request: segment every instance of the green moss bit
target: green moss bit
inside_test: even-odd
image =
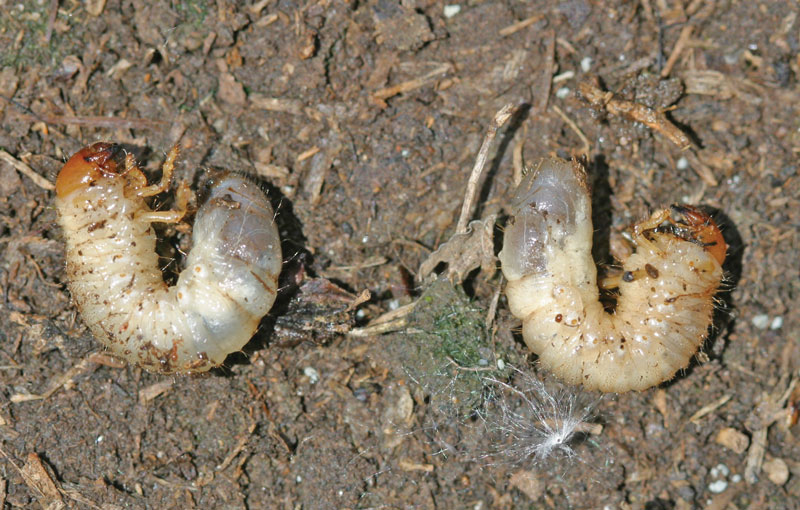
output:
[[[497,352],[497,346],[491,345],[485,322],[485,311],[473,305],[460,287],[454,287],[447,279],[439,279],[432,284],[419,299],[415,308],[409,317],[407,330],[387,337],[387,354],[398,363],[399,368],[430,397],[431,405],[442,411],[464,415],[469,414],[482,404],[487,392],[485,380],[489,378],[503,380],[508,376],[508,363],[504,352]]]

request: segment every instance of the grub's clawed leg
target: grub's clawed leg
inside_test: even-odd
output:
[[[136,219],[148,222],[177,223],[184,217],[187,211],[189,203],[194,195],[186,183],[180,183],[175,193],[176,199],[176,209],[169,211],[146,211],[138,213]],[[161,181],[157,184],[143,187],[137,191],[137,195],[144,197],[152,196],[165,191],[169,188],[170,182],[173,174],[174,164],[179,152],[177,144],[170,151],[162,168],[162,176]]]
[[[179,154],[179,146],[175,144],[169,152],[165,161],[162,167],[162,174],[161,181],[157,184],[143,187],[137,191],[137,195],[141,197],[148,197],[156,195],[165,191],[168,189],[172,178],[174,168],[174,164]],[[126,167],[127,165],[127,158],[126,160]]]
[[[176,191],[176,209],[169,211],[150,211],[142,212],[136,215],[137,220],[148,222],[175,223],[179,222],[185,215],[187,211],[189,202],[194,195],[186,183],[181,183]]]
[[[653,230],[666,221],[670,221],[670,212],[666,208],[653,213],[650,218],[634,225],[632,229],[632,242],[638,247],[644,248],[654,253],[661,253],[661,250],[645,236],[645,232]]]

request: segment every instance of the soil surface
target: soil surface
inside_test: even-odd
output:
[[[318,1],[206,2],[93,0],[84,2],[0,2],[0,262],[0,509],[27,508],[465,508],[796,509],[800,500],[800,372],[800,313],[794,308],[800,295],[800,122],[800,21],[795,3],[652,0],[638,2],[542,1]],[[499,251],[508,200],[523,164],[548,155],[583,158],[593,186],[595,255],[602,271],[630,249],[620,233],[654,209],[675,202],[697,204],[714,213],[730,246],[713,331],[693,363],[669,382],[645,392],[603,396],[559,387],[526,348],[502,296],[485,332],[487,312],[503,282],[499,271],[471,271],[461,287],[428,293],[417,272],[424,259],[454,233],[471,167],[494,114],[507,103],[523,105],[496,137],[471,220],[498,214],[495,251]],[[155,181],[166,150],[180,143],[176,179],[199,191],[210,169],[227,167],[261,180],[278,209],[285,264],[279,301],[243,352],[204,376],[160,376],[108,357],[84,325],[67,292],[63,239],[53,204],[55,178],[66,157],[97,140],[116,141],[134,152]],[[578,91],[582,83],[659,114],[650,125],[585,100]],[[162,228],[165,275],[173,279],[188,246],[189,224]],[[438,307],[408,315],[387,334],[364,334],[369,322],[422,296]],[[688,147],[677,145],[669,130],[689,138]],[[154,206],[171,208],[172,194],[164,194]]]

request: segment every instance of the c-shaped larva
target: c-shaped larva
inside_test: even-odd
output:
[[[523,338],[544,366],[565,382],[607,392],[643,390],[671,378],[677,370],[685,368],[706,337],[712,318],[714,296],[723,276],[722,264],[727,248],[719,229],[708,215],[691,206],[676,206],[655,212],[650,218],[632,226],[632,239],[637,251],[622,263],[622,274],[602,282],[605,288],[620,288],[615,312],[607,313],[600,301],[592,250],[591,204],[584,171],[579,163],[547,158],[523,179],[511,203],[512,217],[505,230],[504,245],[500,255],[503,273],[508,280],[506,291],[511,312],[523,321]]]
[[[227,173],[216,179],[205,203],[198,211],[193,227],[193,246],[175,286],[167,287],[159,267],[153,222],[177,222],[183,217],[191,193],[186,186],[179,187],[176,194],[178,211],[152,211],[143,200],[168,189],[178,149],[173,147],[164,163],[162,181],[148,186],[145,175],[119,146],[107,143],[96,143],[72,155],[59,173],[56,183],[56,203],[67,246],[66,259],[70,291],[80,313],[93,334],[115,354],[148,370],[166,373],[205,371],[222,363],[228,354],[240,350],[252,336],[275,300],[282,261],[279,237],[271,204],[258,185],[238,175]]]

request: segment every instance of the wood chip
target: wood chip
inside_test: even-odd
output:
[[[153,384],[139,391],[139,400],[141,404],[145,404],[150,401],[156,398],[170,389],[175,382],[171,380],[165,380]]]
[[[303,115],[304,103],[298,99],[281,98],[265,96],[261,94],[252,94],[249,98],[251,104],[255,107],[270,111],[283,112],[295,115]]]
[[[43,509],[48,510],[59,510],[66,507],[65,506],[58,488],[38,455],[34,453],[30,453],[25,464],[20,472],[26,484],[35,494]]]
[[[656,408],[663,417],[664,423],[665,428],[669,428],[669,410],[667,402],[667,397],[666,392],[662,389],[658,389],[654,395],[653,402]]]
[[[85,9],[90,15],[95,17],[99,16],[103,13],[107,0],[86,0],[86,5]]]
[[[246,103],[247,98],[242,84],[237,81],[231,73],[226,72],[220,74],[218,85],[219,83],[218,95],[221,100],[227,103],[241,106]]]
[[[731,427],[727,427],[720,430],[715,438],[715,442],[733,451],[738,454],[744,453],[747,449],[749,445],[749,440],[748,436],[737,430]]]

